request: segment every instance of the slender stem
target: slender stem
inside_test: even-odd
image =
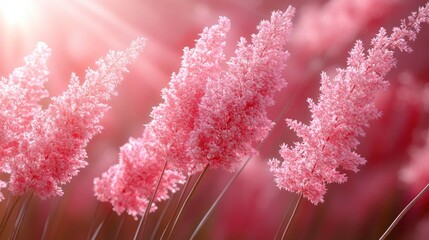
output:
[[[140,219],[137,229],[133,238],[133,240],[137,240],[140,230],[144,220],[144,216],[143,215]]]
[[[110,210],[109,212],[103,220],[99,225],[95,231],[91,239],[91,240],[95,240],[97,237],[104,224],[109,218],[111,215],[113,211],[114,210]]]
[[[283,228],[283,226],[286,221],[288,215],[287,213],[289,212],[290,208],[291,207],[289,207],[287,212],[285,213],[281,223],[279,226],[273,239],[276,240],[277,240],[278,237],[282,228]]]
[[[5,216],[4,216],[0,225],[0,236],[2,235],[4,230],[11,215],[18,202],[20,199],[20,197],[17,197],[14,201],[11,207],[9,206],[10,204],[10,199],[15,197],[9,197],[6,208]]]
[[[123,216],[122,214],[121,219],[119,225],[119,227],[118,227],[114,237],[113,239],[115,240],[118,239],[120,232],[122,228],[123,224],[125,220],[124,214]]]
[[[33,193],[31,193],[25,200],[22,206],[21,207],[20,211],[17,218],[15,222],[14,229],[11,237],[10,238],[10,239],[15,240],[19,232],[19,230],[21,226],[24,216],[28,207],[30,201],[33,195]]]
[[[6,215],[8,214],[11,200],[12,199],[12,195],[11,197],[10,193],[7,199],[6,206],[4,209],[5,209],[5,213],[3,215],[0,225],[0,229],[2,229],[2,227],[5,221]]]
[[[166,213],[170,206],[172,202],[173,197],[170,197],[168,201],[166,206],[164,207],[162,212],[159,218],[158,219],[156,224],[152,232],[152,234],[150,238],[152,240],[154,240],[157,232],[166,214]]]
[[[207,171],[209,167],[209,164],[207,164],[202,172],[199,176],[190,192],[182,205],[182,206],[177,216],[176,217],[172,227],[169,234],[167,238],[167,240],[169,240],[171,236],[174,231],[176,225],[185,207],[201,181],[201,180]]]
[[[238,176],[243,170],[247,165],[251,158],[250,156],[243,164],[230,180],[222,191],[213,203],[200,222],[194,231],[190,239],[190,240],[194,239],[205,223],[211,215],[214,210],[227,191],[232,185],[238,177]],[[285,114],[296,100],[307,84],[308,86],[308,81],[304,81],[304,83],[299,85],[300,86],[296,88],[298,89],[292,93],[291,100],[287,102],[282,109],[273,122],[277,123],[282,119]],[[257,151],[262,146],[263,142],[262,142],[256,147]],[[272,130],[271,132],[268,134],[271,134]],[[305,76],[304,79],[306,79]],[[269,137],[268,135],[267,138]]]
[[[183,198],[184,198],[185,193],[188,188],[192,178],[192,175],[188,175],[186,182],[181,193],[175,208],[172,215],[169,220],[165,227],[161,236],[160,239],[163,239],[169,228],[174,218],[178,212],[179,210],[179,208]]]
[[[274,240],[276,240],[278,237],[282,228],[283,228],[283,226],[285,223],[288,216],[288,214],[290,210],[291,209],[293,204],[291,204],[293,203],[289,204],[289,206],[287,210],[284,214],[284,216],[280,225],[278,228],[274,238]]]
[[[295,205],[294,209],[290,218],[289,219],[288,223],[285,229],[281,239],[284,240],[287,233],[294,218],[296,212],[298,208],[302,198],[302,193],[301,193],[298,198]]]
[[[203,226],[210,216],[214,210],[217,206],[220,201],[223,197],[226,192],[231,186],[236,179],[237,179],[239,175],[243,170],[250,160],[251,158],[250,156],[244,163],[243,165],[233,176],[222,191],[218,196],[214,202],[206,213],[203,218],[198,225],[190,238],[190,240],[194,239]]]
[[[146,221],[148,214],[151,208],[151,206],[153,202],[156,197],[156,194],[160,185],[161,181],[167,166],[167,162],[166,160],[162,170],[157,183],[152,197],[150,198],[147,206],[143,216],[142,217],[140,221],[137,229],[134,236],[133,240],[137,240],[141,228],[143,225],[142,234],[143,235]]]
[[[48,231],[50,223],[51,223],[51,219],[53,219],[56,211],[54,211],[58,208],[59,202],[61,198],[55,198],[53,201],[57,203],[56,204],[52,204],[52,202],[50,208],[49,213],[45,222],[45,223],[42,235],[40,239],[43,240],[47,238]]]
[[[405,207],[392,223],[380,238],[380,240],[384,240],[387,236],[393,229],[401,219],[409,210],[422,195],[428,190],[429,190],[429,184],[427,184],[425,188],[423,188],[419,194]]]
[[[51,230],[52,234],[51,232],[52,239],[58,239],[57,235],[60,234],[63,226],[63,224],[65,217],[65,210],[59,204],[58,210],[56,214],[56,219],[54,225],[53,230]],[[68,201],[66,198],[62,197],[61,197],[62,199],[60,203],[61,205],[66,206],[67,206]],[[88,233],[88,240],[89,240],[90,233]],[[67,203],[64,203],[65,202]]]
[[[87,240],[90,240],[90,237],[92,232],[95,225],[95,220],[101,207],[101,203],[99,202],[98,201],[97,205],[93,218],[90,228],[88,233]]]

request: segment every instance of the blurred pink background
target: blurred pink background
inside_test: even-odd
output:
[[[239,36],[250,37],[260,20],[268,18],[273,10],[285,10],[289,4],[297,8],[289,49],[291,54],[285,76],[289,83],[288,87],[277,96],[277,102],[270,112],[272,119],[276,119],[277,125],[260,149],[260,155],[253,159],[230,189],[200,233],[197,239],[273,239],[285,213],[297,196],[288,192],[277,189],[266,163],[269,158],[278,157],[279,145],[284,142],[289,144],[299,139],[287,128],[283,118],[292,118],[307,122],[309,117],[306,98],[317,98],[321,70],[332,74],[336,67],[345,67],[348,52],[358,37],[369,48],[369,41],[383,25],[389,30],[424,2],[420,0],[305,0],[298,1],[260,0],[212,0],[200,1],[146,0],[71,0],[67,1],[31,0],[1,1],[0,2],[0,76],[7,76],[14,68],[22,65],[24,56],[30,53],[38,41],[44,41],[53,49],[49,63],[51,75],[47,87],[53,97],[65,90],[72,71],[80,76],[110,49],[122,50],[136,37],[143,36],[149,39],[142,55],[129,69],[116,97],[111,102],[111,109],[103,120],[104,131],[91,141],[88,147],[88,166],[65,187],[63,197],[44,200],[33,198],[19,234],[18,239],[40,239],[46,219],[51,216],[46,239],[85,239],[93,224],[97,225],[110,212],[110,205],[98,203],[93,195],[92,181],[116,162],[119,149],[131,136],[136,137],[142,133],[143,125],[148,122],[151,109],[161,102],[160,91],[168,83],[171,73],[179,69],[183,47],[192,45],[204,27],[214,25],[220,15],[231,19],[232,27],[228,38],[227,53],[232,54]],[[391,86],[387,92],[380,93],[377,103],[384,117],[372,123],[358,150],[368,161],[357,174],[350,173],[348,182],[341,185],[330,185],[324,203],[315,206],[303,199],[288,236],[292,239],[378,239],[396,216],[429,180],[429,151],[417,150],[423,147],[429,133],[429,26],[425,24],[417,40],[410,45],[414,50],[412,54],[399,53],[397,67],[388,76]],[[232,175],[220,170],[208,172],[180,220],[173,239],[188,239],[195,227]],[[425,195],[410,211],[391,234],[390,239],[425,239],[429,233],[429,194]],[[109,239],[115,234],[122,218],[111,215],[101,231],[99,239]],[[138,223],[127,215],[119,239],[131,239]],[[161,211],[149,215],[146,233],[149,236]],[[410,175],[419,170],[419,176],[403,182],[405,167]],[[417,154],[422,159],[419,164],[413,161]],[[5,199],[0,205],[2,215],[6,204]]]

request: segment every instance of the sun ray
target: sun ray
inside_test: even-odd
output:
[[[34,1],[28,0],[0,0],[0,15],[5,23],[6,24],[17,27],[23,27],[35,14],[36,9],[35,8]]]

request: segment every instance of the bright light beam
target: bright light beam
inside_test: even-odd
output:
[[[32,0],[0,0],[0,16],[7,25],[19,27],[24,27],[24,25],[30,21],[31,17],[34,13],[35,7]]]

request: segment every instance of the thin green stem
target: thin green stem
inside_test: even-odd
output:
[[[203,177],[207,171],[209,167],[209,164],[207,164],[202,172],[199,176],[190,192],[182,205],[178,214],[176,217],[172,227],[169,234],[167,238],[167,240],[169,240],[171,236],[174,231],[176,225],[185,207],[189,201],[191,197],[200,183]]]
[[[401,219],[409,210],[422,195],[428,190],[429,190],[429,184],[427,184],[415,198],[405,207],[392,223],[380,238],[380,240],[384,240],[397,224]]]

